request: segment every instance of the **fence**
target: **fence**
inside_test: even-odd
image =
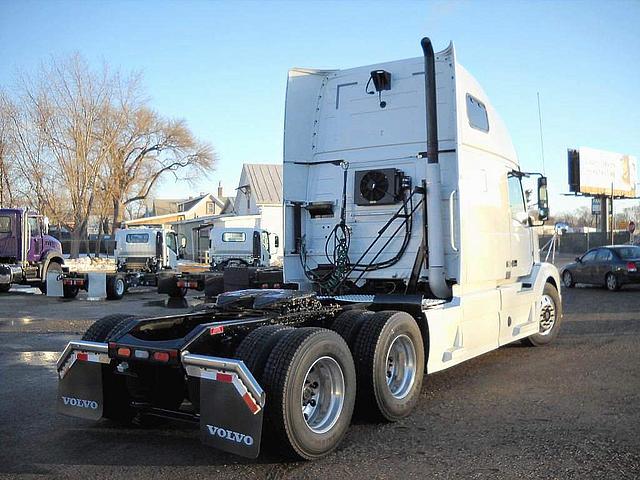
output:
[[[79,254],[84,255],[89,254],[94,255],[97,251],[96,247],[98,243],[96,239],[91,239],[89,240],[83,240],[79,241]],[[115,241],[108,239],[103,239],[100,243],[100,248],[99,250],[100,254],[109,257],[114,257]],[[63,252],[63,254],[70,254],[73,242],[78,242],[70,239],[62,239],[61,241]]]
[[[610,234],[602,232],[593,232],[591,233],[565,233],[557,237],[556,244],[556,252],[563,253],[580,254],[591,248],[608,245],[612,244]],[[627,244],[633,241],[633,237],[626,231],[614,232],[614,244]],[[541,235],[539,239],[540,246],[545,245],[551,239],[552,235]]]

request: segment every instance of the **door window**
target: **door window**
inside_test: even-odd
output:
[[[168,233],[166,237],[167,247],[174,252],[177,252],[177,242],[175,233]]]
[[[40,236],[41,234],[40,224],[37,217],[29,217],[28,219],[28,223],[30,231],[31,237]]]
[[[514,218],[520,213],[522,213],[526,211],[524,202],[524,198],[522,190],[521,182],[519,177],[510,175],[508,178],[508,182],[509,198],[511,213]]]
[[[586,263],[595,261],[596,256],[596,252],[595,250],[587,253],[581,259],[583,263]]]
[[[596,261],[608,261],[612,260],[612,256],[611,252],[607,249],[600,249],[597,254],[596,257]]]

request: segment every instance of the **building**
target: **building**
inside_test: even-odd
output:
[[[219,185],[217,195],[208,193],[199,195],[198,197],[179,200],[171,199],[154,199],[148,207],[145,216],[124,222],[127,227],[142,226],[157,226],[168,227],[177,222],[209,216],[219,215],[223,214],[232,209],[233,202],[229,198],[224,196],[222,191],[222,187]]]

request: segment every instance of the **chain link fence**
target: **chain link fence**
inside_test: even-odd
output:
[[[611,245],[611,234],[602,232],[593,232],[589,233],[565,233],[557,237],[556,242],[556,252],[568,254],[580,254],[592,248],[602,246]],[[626,231],[614,232],[613,244],[626,244],[633,243],[640,240],[640,236],[637,238]],[[545,245],[552,237],[552,235],[541,235],[539,238],[539,245]]]

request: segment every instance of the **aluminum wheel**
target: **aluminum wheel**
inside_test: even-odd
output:
[[[617,278],[614,274],[610,273],[609,273],[606,278],[606,285],[608,289],[612,291],[617,290],[618,286],[618,283]]]
[[[323,356],[316,360],[308,370],[304,379],[301,395],[301,409],[306,424],[313,433],[321,434],[325,433],[333,427],[341,414],[344,402],[345,381],[343,372],[339,364],[333,357]]]
[[[415,348],[410,338],[403,334],[396,337],[391,344],[387,353],[386,361],[387,369],[386,373],[387,385],[393,397],[397,399],[401,399],[408,395],[412,388],[415,381],[416,373],[416,357]]]
[[[124,295],[125,289],[125,283],[123,279],[121,278],[116,278],[115,281],[115,289],[114,289],[117,296],[121,296]]]
[[[552,330],[556,322],[556,308],[555,303],[552,297],[546,294],[544,294],[541,299],[540,320],[540,335],[548,335]]]

